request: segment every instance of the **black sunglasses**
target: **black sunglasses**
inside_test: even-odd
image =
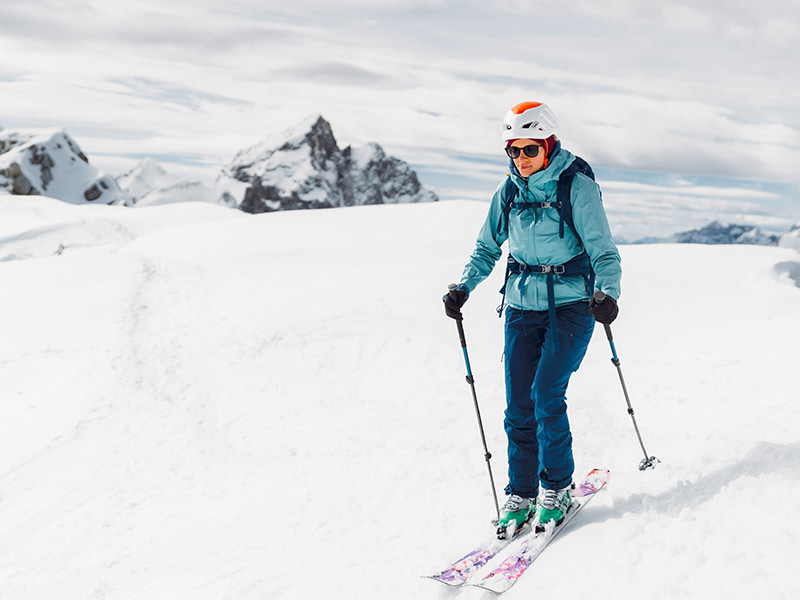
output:
[[[528,157],[532,158],[537,156],[539,151],[543,147],[539,145],[532,144],[522,148],[511,146],[505,148],[506,153],[510,158],[515,159],[519,157],[522,151]]]

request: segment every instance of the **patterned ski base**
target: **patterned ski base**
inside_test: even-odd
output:
[[[439,573],[424,577],[438,581],[452,587],[458,587],[467,582],[475,573],[486,565],[504,549],[514,541],[531,533],[531,523],[527,522],[511,539],[500,540],[495,536],[489,539]]]
[[[595,493],[605,485],[608,477],[608,470],[593,469],[576,488],[573,493],[574,498],[583,498],[580,504],[568,514],[561,526],[549,536],[547,531],[541,534],[535,534],[532,530],[531,523],[526,524],[511,540],[498,540],[495,536],[486,541],[439,573],[426,577],[453,587],[464,585],[478,572],[510,545],[519,543],[524,545],[526,549],[533,544],[529,541],[547,536],[551,539],[565,526],[591,497]],[[489,578],[503,577],[507,571],[502,570],[495,574],[506,562],[489,574]],[[476,586],[494,591],[493,586],[488,588],[483,579]],[[533,559],[527,564],[517,576],[521,575]],[[536,555],[544,549],[542,547]],[[527,561],[527,556],[522,559]]]
[[[580,500],[573,501],[573,507],[567,514],[563,522],[557,527],[552,524],[548,525],[544,532],[525,536],[506,557],[501,564],[476,581],[469,581],[468,585],[500,594],[510,589],[533,562],[556,537],[562,532],[575,517],[607,482],[609,477],[609,471],[602,469],[594,469],[576,489],[573,496]]]

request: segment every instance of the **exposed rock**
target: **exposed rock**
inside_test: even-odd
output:
[[[0,189],[16,195],[43,195],[78,204],[90,202],[109,204],[122,200],[122,195],[113,179],[90,165],[86,156],[72,139],[63,130],[53,130],[37,134],[2,130],[0,134]]]
[[[243,211],[257,213],[284,210],[337,207],[372,204],[421,202],[438,200],[435,194],[422,186],[413,170],[403,160],[387,156],[378,144],[372,143],[360,148],[347,147],[343,150],[339,149],[329,123],[319,115],[314,115],[281,135],[268,138],[256,145],[240,152],[224,170],[221,179],[229,178],[246,184],[240,205]]]
[[[329,123],[318,114],[306,119],[293,128],[238,153],[213,185],[183,181],[177,176],[168,173],[153,159],[145,159],[116,180],[97,172],[77,145],[65,132],[58,130],[38,134],[0,130],[0,189],[18,195],[41,194],[74,203],[110,203],[139,206],[187,201],[201,201],[219,203],[253,213],[284,210],[392,203],[408,203],[439,200],[435,194],[421,186],[416,174],[404,161],[387,155],[377,143],[371,143],[359,148],[339,148]]]

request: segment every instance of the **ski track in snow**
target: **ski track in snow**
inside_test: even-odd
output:
[[[455,324],[443,316],[440,298],[447,283],[458,278],[484,217],[485,204],[466,202],[370,207],[250,216],[214,206],[189,203],[132,210],[117,207],[71,206],[37,197],[5,199],[0,254],[3,408],[0,424],[0,598],[253,598],[487,598],[480,590],[452,591],[418,577],[443,567],[491,533],[492,501]],[[608,467],[610,484],[504,597],[519,598],[564,592],[564,583],[601,582],[593,598],[795,597],[799,591],[792,569],[800,539],[800,453],[797,346],[800,335],[800,293],[791,274],[800,269],[800,257],[793,249],[657,245],[622,247],[624,275],[620,317],[612,330],[647,451],[664,461],[653,471],[638,472],[641,454],[601,329],[568,392],[577,468]],[[504,483],[502,326],[494,311],[503,274],[500,265],[465,306],[465,329],[495,476],[500,489]]]

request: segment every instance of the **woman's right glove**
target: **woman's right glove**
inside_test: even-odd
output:
[[[464,319],[460,309],[468,299],[469,293],[466,287],[460,285],[450,290],[442,297],[445,307],[446,316],[460,321]]]

